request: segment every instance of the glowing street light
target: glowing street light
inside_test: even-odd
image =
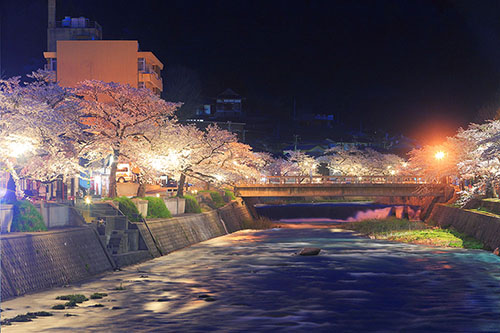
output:
[[[441,160],[445,157],[445,153],[443,151],[440,151],[436,152],[434,156],[437,160]]]

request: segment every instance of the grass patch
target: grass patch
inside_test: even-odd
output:
[[[57,296],[56,299],[59,300],[69,300],[67,301],[78,303],[82,303],[89,300],[88,298],[81,294],[71,294],[73,295],[69,295]]]
[[[197,200],[194,196],[188,195],[184,195],[185,201],[185,213],[201,213],[202,211],[200,206]]]
[[[370,235],[386,233],[396,231],[405,231],[425,229],[429,227],[422,222],[417,222],[409,221],[404,219],[390,218],[385,219],[378,219],[366,220],[358,222],[353,222],[345,224],[345,227],[363,234]]]
[[[500,198],[485,198],[487,199],[482,199],[483,201],[496,202],[500,202]]]
[[[11,231],[14,232],[29,232],[46,231],[47,228],[40,213],[32,203],[28,201],[24,200],[22,201],[16,201],[14,204],[14,214],[12,222]]]
[[[56,310],[60,310],[65,309],[65,305],[61,304],[59,304],[52,306],[52,309]]]
[[[500,217],[500,215],[497,214],[484,207],[477,207],[479,208],[470,209],[466,209],[464,210],[469,211],[493,217]]]
[[[12,322],[28,322],[38,317],[42,317],[53,316],[53,314],[49,312],[45,311],[40,311],[36,312],[29,312],[25,314],[15,316],[15,317],[2,320],[0,325],[11,325]]]
[[[378,220],[369,220],[349,223],[344,226],[348,229],[350,229],[377,239],[383,239],[407,243],[421,244],[445,247],[449,247],[471,249],[484,249],[484,244],[474,238],[458,232],[453,229],[449,229],[433,228],[421,222],[414,222],[402,219],[392,218]]]
[[[156,197],[145,197],[140,199],[147,200],[148,202],[147,218],[170,218],[172,217],[171,213],[166,206],[164,201],[160,198]]]
[[[90,299],[103,299],[101,298],[105,297],[109,295],[106,293],[96,293],[98,292],[95,293],[91,295],[90,294]]]

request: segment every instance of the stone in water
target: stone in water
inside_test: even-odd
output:
[[[319,248],[303,248],[298,254],[302,256],[309,256],[318,255],[320,253],[321,249]]]

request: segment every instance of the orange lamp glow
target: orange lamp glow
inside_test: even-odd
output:
[[[438,160],[442,160],[444,158],[445,154],[443,151],[439,151],[435,153],[434,157]]]

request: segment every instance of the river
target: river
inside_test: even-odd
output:
[[[283,222],[295,227],[256,231],[243,231],[207,241],[136,266],[132,266],[91,281],[22,297],[1,303],[3,319],[27,311],[49,310],[55,313],[55,317],[39,318],[31,322],[1,327],[6,332],[47,332],[76,330],[80,331],[203,332],[207,331],[234,332],[280,331],[317,332],[403,331],[500,332],[500,258],[485,251],[436,248],[368,239],[338,228],[337,221],[316,219]],[[94,292],[108,292],[108,296],[101,300],[91,300],[74,309],[58,311],[49,308],[56,303],[55,295],[81,293],[88,295]],[[322,249],[320,255],[306,257],[294,255],[302,247],[318,247]],[[102,308],[90,307],[95,303],[104,304]],[[113,290],[121,284],[126,290]],[[67,318],[66,313],[76,315]]]

